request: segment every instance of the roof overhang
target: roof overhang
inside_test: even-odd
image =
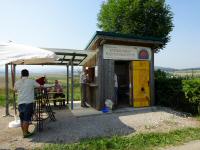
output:
[[[87,61],[93,57],[96,53],[95,51],[87,50],[88,51],[82,50],[70,49],[52,48],[42,48],[42,49],[50,51],[54,53],[55,57],[55,58],[45,58],[38,59],[40,58],[34,59],[32,58],[24,60],[20,60],[12,62],[12,64],[21,65],[62,65],[71,65],[73,64],[75,66],[83,66]]]
[[[155,51],[156,52],[157,52],[159,48],[163,45],[163,41],[160,39],[152,37],[140,37],[128,34],[122,34],[110,32],[97,31],[85,49],[88,50],[93,50],[97,49],[98,46],[102,44],[116,44],[121,45],[142,46],[149,47]]]
[[[82,50],[69,49],[53,48],[42,48],[53,52],[54,52],[57,58],[57,59],[51,62],[45,63],[40,64],[43,65],[69,65],[73,63],[73,65],[77,66],[81,66],[83,65],[91,58],[97,53],[94,51],[86,50],[88,51]]]

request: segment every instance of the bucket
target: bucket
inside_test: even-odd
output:
[[[105,113],[109,112],[109,108],[108,107],[104,107],[102,110],[103,113]]]
[[[11,128],[16,128],[21,127],[21,123],[19,119],[18,120],[16,116],[15,115],[15,120],[10,122],[9,123],[8,127]]]

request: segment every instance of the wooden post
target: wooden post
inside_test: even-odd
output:
[[[10,69],[11,79],[10,77],[11,81],[11,89],[13,89],[14,85],[14,74],[13,70],[14,72],[13,68],[13,64],[11,62],[10,64]],[[13,99],[13,108],[15,108],[15,104]],[[13,94],[14,97],[13,91],[10,92]],[[9,92],[9,94],[10,94],[10,93]]]
[[[6,64],[5,67],[5,97],[6,107],[5,112],[5,116],[9,116],[10,115],[9,112],[9,92],[8,94],[9,90],[9,86],[8,88],[9,84],[8,71],[8,64]]]
[[[65,66],[67,67],[67,77],[66,90],[66,94],[67,104],[69,104],[69,65]]]
[[[103,46],[101,46],[99,47],[98,64],[98,77],[97,81],[98,87],[98,96],[96,100],[96,109],[100,110],[101,109],[103,108],[104,104],[104,76],[103,78],[104,74],[104,70],[105,66],[103,56]]]
[[[11,67],[12,69],[12,73],[11,71],[12,75],[12,81],[13,95],[13,99],[15,112],[15,116],[17,114],[16,107],[16,97],[14,89],[14,86],[16,78],[16,66],[14,63]]]
[[[151,63],[150,70],[150,93],[151,103],[150,101],[151,106],[154,106],[155,104],[155,89],[154,84],[155,86],[154,79],[154,51],[152,48],[151,53],[151,61],[150,65]]]
[[[73,77],[74,79],[73,74],[73,59],[71,62],[71,108],[73,111],[73,107],[74,95],[74,81]]]

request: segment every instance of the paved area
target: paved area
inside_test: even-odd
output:
[[[72,115],[77,116],[75,117],[89,116],[93,115],[97,115],[104,114],[100,111],[96,110],[93,108],[92,107],[86,108],[81,107],[81,102],[79,101],[74,101],[74,106],[73,104],[74,108],[75,109],[71,110]],[[71,104],[69,104],[69,109],[71,106]]]
[[[152,107],[139,109],[128,108],[114,111],[113,113],[105,113],[88,115],[91,113],[81,116],[77,116],[69,110],[63,109],[54,109],[57,121],[54,122],[46,120],[43,132],[37,133],[32,137],[27,139],[22,138],[21,128],[8,128],[8,123],[14,119],[11,117],[1,117],[4,113],[4,108],[0,108],[0,114],[2,114],[0,117],[0,149],[12,149],[21,148],[32,149],[36,147],[39,147],[45,144],[56,143],[70,143],[80,141],[81,139],[110,136],[117,135],[129,135],[140,132],[150,132],[154,131],[163,132],[167,132],[174,129],[178,129],[186,127],[194,127],[199,126],[198,122],[191,118],[185,117],[176,112],[163,109],[158,109],[156,107],[150,108]],[[35,127],[32,125],[32,131]],[[83,109],[86,111],[88,109]]]

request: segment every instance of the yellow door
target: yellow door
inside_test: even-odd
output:
[[[133,106],[136,107],[142,107],[149,106],[150,104],[150,87],[149,83],[150,69],[150,65],[148,61],[132,61],[133,80],[132,81],[133,99]]]

